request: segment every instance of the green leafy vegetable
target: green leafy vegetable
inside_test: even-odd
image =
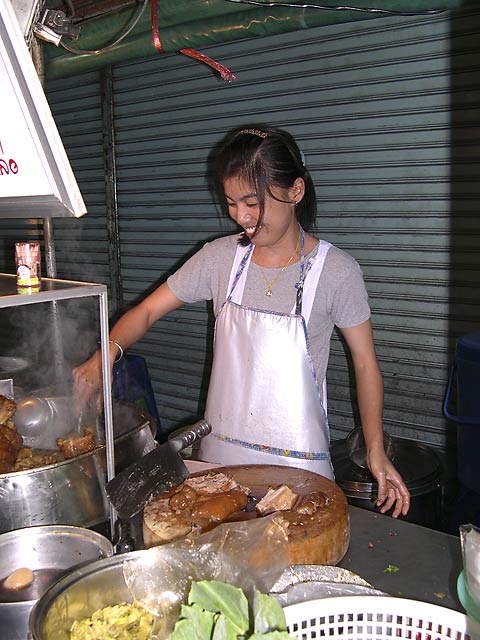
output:
[[[254,589],[252,612],[250,612],[248,600],[242,590],[232,585],[218,581],[212,580],[192,583],[187,605],[182,605],[181,615],[169,640],[237,640],[237,638],[253,640],[289,640],[291,637],[286,630],[285,614],[277,600]]]
[[[193,582],[190,591],[188,599],[189,604],[196,604],[208,611],[223,613],[231,622],[235,627],[237,635],[245,635],[249,628],[249,622],[248,601],[242,590],[229,584],[214,580],[208,581]]]
[[[254,630],[256,634],[266,634],[273,631],[283,631],[286,629],[285,616],[280,604],[276,599],[262,593],[255,589],[254,593],[253,602]]]
[[[191,638],[193,633],[195,638],[199,640],[210,640],[211,636],[211,629],[215,623],[215,619],[219,615],[210,611],[206,611],[196,604],[190,606],[182,605],[181,614],[181,618],[178,624],[179,630],[178,639],[183,638]]]
[[[235,627],[229,619],[223,614],[219,614],[214,625],[213,630],[212,640],[237,640],[238,635],[237,635]]]

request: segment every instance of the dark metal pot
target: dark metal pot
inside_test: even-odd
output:
[[[66,524],[92,528],[109,519],[109,508],[104,492],[106,463],[105,458],[105,447],[101,446],[95,450],[68,460],[35,469],[0,475],[0,533],[26,527],[50,524]],[[119,401],[113,401],[113,412],[116,472],[118,472],[153,449],[155,445],[153,437],[156,429],[149,416],[141,411],[135,406]]]
[[[31,611],[37,601],[48,589],[54,583],[73,567],[80,566],[112,556],[113,548],[108,539],[98,533],[78,527],[54,525],[20,529],[0,535],[0,634],[2,640],[26,640],[29,636],[29,622]],[[4,578],[14,571],[23,567],[29,568],[34,574],[34,580],[31,586],[21,591],[8,591],[1,587]]]
[[[398,516],[402,519],[427,527],[436,529],[440,528],[442,519],[443,469],[440,459],[432,448],[424,444],[397,437],[392,437],[392,455],[396,469],[398,470],[411,494],[411,503],[409,513],[405,516]],[[349,456],[345,440],[332,441],[331,452],[336,482],[346,494],[349,504],[374,511],[379,511],[375,504],[377,496],[378,485],[368,469],[362,468],[355,464]]]

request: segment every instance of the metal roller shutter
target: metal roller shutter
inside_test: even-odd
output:
[[[53,114],[86,205],[88,214],[79,219],[61,218],[54,220],[54,236],[58,277],[111,284],[109,275],[110,271],[107,232],[104,160],[103,155],[103,122],[99,72],[92,72],[47,83],[46,90]]]

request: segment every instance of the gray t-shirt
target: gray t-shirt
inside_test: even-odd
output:
[[[332,246],[328,251],[318,284],[307,329],[312,359],[320,382],[325,378],[329,355],[330,341],[334,326],[341,328],[357,326],[370,318],[370,308],[361,270],[355,259],[342,250]],[[205,300],[213,300],[214,314],[218,314],[227,297],[227,289],[239,235],[230,235],[208,243],[167,280],[170,289],[180,300],[189,303]],[[280,269],[263,269],[264,274],[252,260],[249,267],[242,301],[243,305],[269,311],[291,313],[295,303],[297,282],[300,274],[300,262],[288,266],[282,273]],[[266,297],[267,281],[273,283],[271,297]],[[316,255],[317,245],[307,257]]]

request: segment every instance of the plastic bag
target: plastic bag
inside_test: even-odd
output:
[[[247,521],[222,524],[210,531],[200,535],[150,549],[137,558],[125,561],[123,567],[125,581],[134,599],[156,616],[157,622],[155,630],[156,637],[160,640],[168,637],[180,613],[181,604],[186,602],[192,581],[205,580],[217,580],[227,582],[241,588],[249,598],[254,586],[263,593],[268,593],[288,565],[288,541],[286,525],[279,517],[271,516]]]
[[[466,584],[470,595],[477,605],[480,605],[480,529],[471,524],[460,525],[460,535],[462,551],[464,572]]]

